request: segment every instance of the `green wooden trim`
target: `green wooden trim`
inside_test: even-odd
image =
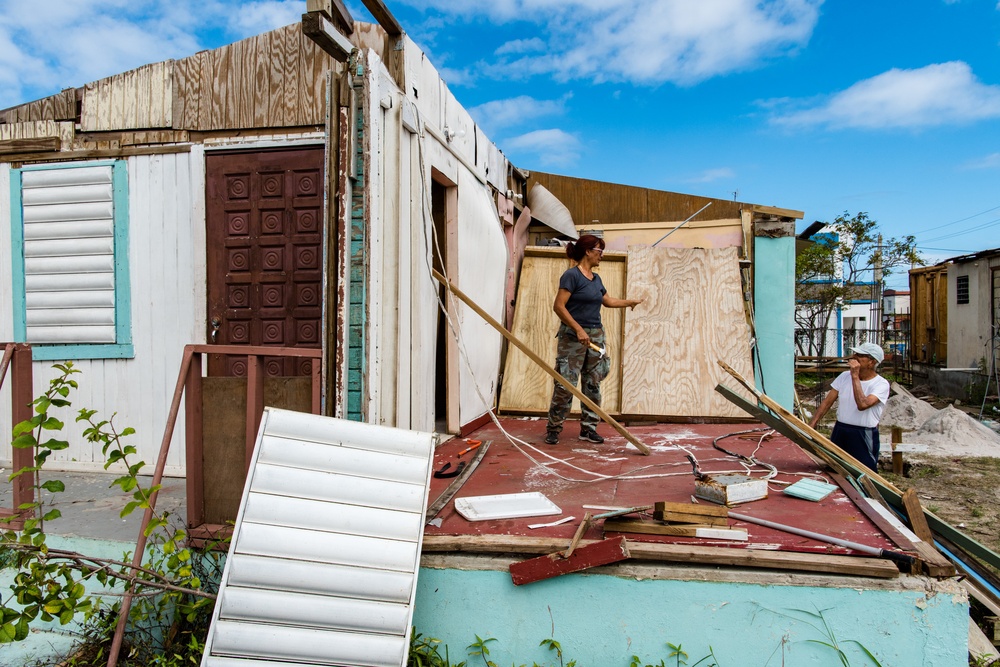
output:
[[[115,281],[115,310],[116,342],[118,346],[127,346],[131,348],[132,339],[131,324],[131,298],[129,260],[129,197],[127,163],[122,160],[114,161],[113,170],[114,244]]]
[[[347,346],[348,350],[346,418],[357,421],[363,421],[365,417],[365,393],[367,374],[367,348],[368,336],[367,303],[368,299],[367,282],[370,271],[369,242],[365,217],[366,207],[365,196],[366,176],[364,162],[364,108],[363,95],[357,95],[358,101],[355,108],[355,152],[353,156],[354,174],[351,196],[351,212],[349,236],[349,270],[347,295],[349,301]]]
[[[13,327],[15,341],[22,342],[26,341],[26,310],[24,244],[22,191],[22,169],[12,169],[10,173],[11,233],[12,281]]]

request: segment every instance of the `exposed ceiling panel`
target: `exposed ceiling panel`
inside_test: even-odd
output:
[[[203,667],[246,667],[335,665],[374,667],[402,666],[406,663],[435,435],[268,408],[263,417],[202,662]]]

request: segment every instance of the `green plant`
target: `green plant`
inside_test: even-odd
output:
[[[844,648],[849,645],[856,646],[867,659],[877,667],[882,667],[881,663],[862,643],[855,640],[839,640],[825,617],[823,610],[818,609],[814,612],[799,609],[789,610],[801,616],[777,612],[761,607],[765,611],[787,618],[800,621],[816,630],[824,638],[800,640],[806,643],[816,644],[832,649],[842,667],[851,667],[850,660]],[[782,639],[782,647],[786,644],[786,639]]]
[[[445,647],[445,656],[441,656],[438,647],[440,640],[435,638],[425,637],[419,633],[413,628],[408,656],[407,667],[465,667],[465,662],[450,665],[447,647]]]
[[[60,374],[51,380],[47,391],[33,401],[34,416],[13,428],[13,447],[34,449],[34,465],[14,472],[10,479],[31,474],[37,500],[19,507],[27,516],[21,531],[6,530],[0,537],[0,564],[19,570],[11,587],[12,594],[0,602],[0,643],[24,640],[33,623],[57,621],[64,626],[75,620],[81,623],[85,646],[65,664],[80,667],[106,663],[108,646],[116,624],[121,602],[106,602],[104,597],[87,593],[86,582],[93,579],[106,588],[109,584],[132,588],[135,599],[129,614],[129,633],[118,664],[123,667],[153,665],[174,666],[198,664],[215,597],[214,592],[205,589],[204,582],[218,579],[220,554],[212,551],[197,555],[185,546],[186,532],[171,527],[168,514],[158,514],[150,509],[159,486],[142,487],[138,479],[145,462],[131,462],[137,450],[124,440],[135,433],[132,428],[117,429],[112,419],[99,420],[93,410],[80,410],[75,420],[85,423],[84,438],[101,446],[106,470],[117,463],[125,472],[112,482],[134,498],[121,511],[122,518],[138,509],[150,510],[151,516],[146,532],[148,546],[142,566],[132,567],[127,553],[122,561],[98,558],[48,547],[43,523],[60,518],[58,509],[45,510],[43,490],[52,494],[62,492],[66,486],[59,480],[40,481],[41,468],[53,452],[67,448],[69,443],[54,436],[65,427],[50,411],[71,406],[70,393],[79,386],[72,376],[80,372],[69,362],[53,366]]]

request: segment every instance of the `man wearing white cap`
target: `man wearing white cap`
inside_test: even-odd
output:
[[[835,444],[874,471],[876,470],[880,447],[878,425],[890,392],[890,382],[877,374],[875,368],[884,360],[884,352],[878,344],[866,343],[850,349],[854,354],[848,361],[849,370],[842,373],[833,381],[830,391],[819,406],[811,421],[811,426],[814,427],[837,400],[837,419],[830,438]]]

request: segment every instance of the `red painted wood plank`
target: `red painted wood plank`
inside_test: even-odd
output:
[[[621,536],[599,541],[577,548],[569,558],[562,558],[564,551],[511,564],[509,568],[514,585],[521,585],[624,560],[630,557],[625,538]]]

